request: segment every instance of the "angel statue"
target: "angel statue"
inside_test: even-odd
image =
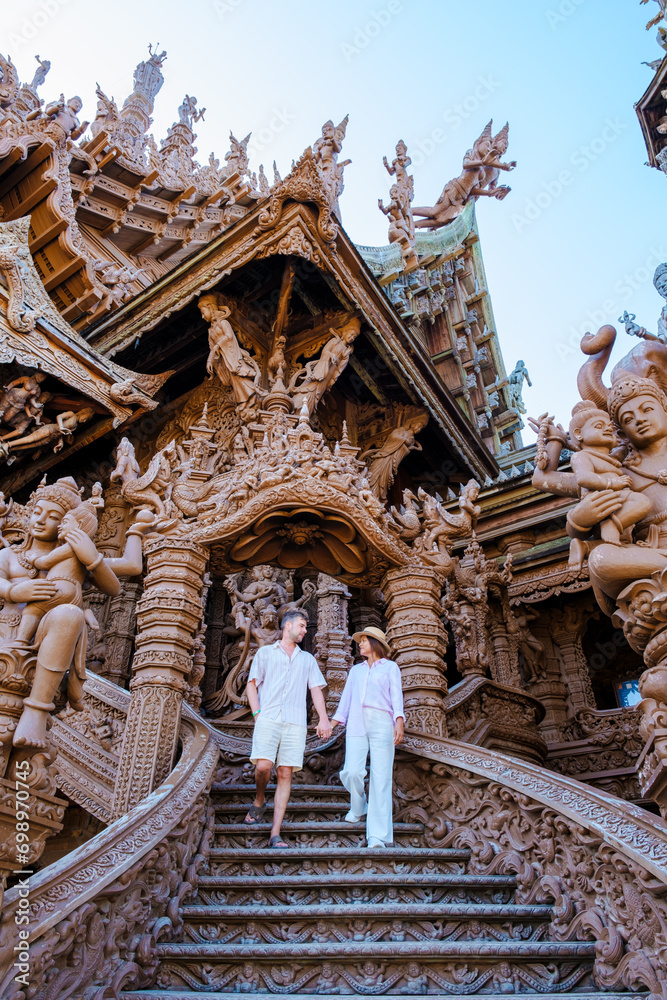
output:
[[[365,461],[369,468],[369,480],[371,488],[381,500],[385,500],[390,486],[400,464],[410,451],[423,449],[421,445],[416,439],[416,435],[428,424],[428,414],[422,411],[392,430],[381,447],[369,449],[359,457],[361,461]]]
[[[85,668],[88,621],[82,606],[81,592],[85,576],[103,593],[114,597],[120,592],[119,575],[137,575],[142,569],[142,538],[154,525],[154,515],[142,510],[128,531],[125,551],[120,558],[106,558],[98,550],[92,537],[97,524],[95,509],[98,503],[97,494],[89,501],[82,501],[77,484],[70,476],[49,485],[41,485],[32,495],[26,507],[29,515],[26,538],[19,545],[7,545],[0,550],[0,597],[5,602],[0,615],[1,657],[13,659],[14,677],[33,677],[29,695],[23,699],[22,713],[13,733],[13,746],[33,750],[45,750],[48,716],[55,708],[55,697],[64,675],[69,670],[67,693],[70,706],[80,709]],[[0,709],[0,732],[4,730],[11,740],[15,721]]]
[[[503,163],[500,158],[508,149],[508,123],[494,137],[491,133],[492,121],[490,121],[472,147],[465,155],[461,175],[447,182],[434,207],[416,207],[412,209],[413,215],[425,216],[414,223],[417,228],[437,229],[457,218],[471,199],[475,200],[481,196],[494,197],[500,201],[511,191],[508,186],[497,184],[500,171],[512,171],[515,167],[517,162]]]
[[[345,368],[353,349],[353,342],[360,332],[361,320],[353,316],[340,330],[330,329],[332,336],[323,347],[321,355],[317,360],[309,362],[292,380],[289,387],[293,394],[294,411],[301,411],[305,402],[307,404],[308,414],[312,414],[323,395],[336,381]],[[297,384],[298,379],[302,380]]]
[[[219,293],[213,292],[200,296],[198,303],[202,317],[209,325],[209,341],[210,351],[207,363],[207,370],[211,375],[215,373],[223,385],[231,387],[238,403],[245,403],[258,393],[261,372],[257,363],[247,350],[242,348],[228,319],[231,314],[230,308],[225,305]]]

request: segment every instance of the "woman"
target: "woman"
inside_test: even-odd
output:
[[[366,815],[367,847],[382,848],[393,842],[392,807],[392,779],[394,747],[402,742],[404,734],[404,713],[400,671],[398,665],[389,658],[390,650],[384,633],[378,628],[370,627],[353,635],[364,660],[351,667],[338,708],[332,719],[332,726],[347,724],[345,764],[340,776],[351,797],[351,808],[345,818],[346,822],[358,822]],[[370,780],[368,803],[363,789],[369,750],[370,754]]]

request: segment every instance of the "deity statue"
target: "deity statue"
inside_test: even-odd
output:
[[[207,371],[211,374],[215,373],[224,387],[230,384],[239,403],[246,402],[258,394],[261,373],[257,363],[247,350],[242,348],[228,319],[232,311],[225,306],[219,293],[207,293],[199,297],[198,304],[202,317],[209,325],[209,341],[210,351],[207,363]]]
[[[222,687],[203,701],[208,710],[217,713],[231,707],[246,705],[245,690],[248,672],[252,658],[259,647],[273,643],[281,636],[277,608],[296,610],[312,598],[316,586],[309,580],[304,580],[302,597],[294,601],[294,585],[290,576],[283,570],[275,569],[267,565],[256,565],[250,572],[250,578],[244,583],[245,573],[233,574],[225,578],[224,584],[233,602],[230,614],[230,624],[222,630],[234,641],[225,649],[224,660],[228,668]]]
[[[321,170],[330,205],[336,213],[340,215],[338,200],[343,189],[343,168],[352,161],[347,160],[338,164],[338,157],[341,151],[349,119],[347,115],[336,128],[331,119],[322,126],[322,134],[313,145],[313,158]]]
[[[66,438],[71,438],[77,427],[91,419],[95,414],[95,409],[91,407],[84,407],[77,411],[63,411],[57,414],[55,423],[41,424],[29,434],[19,437],[14,437],[10,434],[0,440],[0,457],[8,457],[12,452],[34,448],[38,451],[45,446],[54,442],[53,448],[54,454],[63,449]],[[14,460],[14,456],[8,458],[8,465]]]
[[[186,94],[182,103],[178,108],[179,122],[191,129],[193,124],[200,120],[204,120],[204,115],[207,108],[197,109],[197,98]]]
[[[41,59],[39,55],[36,55],[35,58],[38,64],[38,65],[29,88],[31,88],[35,93],[41,85],[42,86],[51,67],[51,62],[47,59]]]
[[[122,484],[136,480],[140,472],[140,466],[136,459],[134,446],[127,437],[123,437],[118,446],[116,452],[117,465],[110,475],[110,481],[113,482],[120,480]]]
[[[389,242],[399,242],[402,246],[404,257],[408,255],[415,242],[415,228],[411,205],[414,195],[414,181],[412,176],[407,173],[407,168],[412,162],[407,153],[407,145],[400,139],[396,146],[396,155],[391,165],[388,162],[387,158],[383,156],[383,163],[388,173],[396,178],[390,189],[390,203],[388,207],[384,207],[382,200],[378,200],[378,207],[389,218]]]
[[[607,412],[621,444],[614,456],[621,464],[598,482],[592,480],[567,518],[568,534],[581,545],[582,554],[587,554],[589,574],[598,603],[622,628],[631,647],[643,653],[647,668],[639,680],[643,718],[640,731],[647,737],[667,723],[667,635],[663,609],[667,600],[667,393],[667,344],[643,339],[612,371],[610,388],[604,385],[601,375],[612,349],[616,333],[613,327],[603,326],[595,336],[585,335],[581,349],[590,357],[579,372],[578,384],[583,400]],[[580,475],[576,468],[572,473],[557,471],[563,431],[546,413],[540,419],[538,441],[539,458],[534,475],[534,485],[559,495],[578,497]],[[667,757],[667,742],[656,737],[655,754],[659,761]],[[604,523],[615,519],[618,532],[611,537]],[[644,503],[642,515],[637,519],[640,498]],[[635,508],[632,517],[627,504]]]
[[[510,397],[509,402],[510,408],[514,408],[518,413],[522,414],[526,413],[522,398],[522,391],[524,378],[528,385],[532,386],[528,371],[523,360],[519,360],[508,377],[509,395]]]
[[[487,125],[472,147],[464,156],[462,173],[456,178],[447,182],[434,207],[421,207],[412,209],[413,215],[424,216],[414,224],[418,228],[437,229],[458,217],[470,200],[475,200],[481,196],[493,197],[501,201],[510,191],[509,186],[498,186],[499,171],[512,171],[515,167],[517,162],[503,163],[500,158],[508,149],[508,124],[495,137],[491,134],[492,120]]]
[[[361,322],[359,318],[353,317],[339,330],[331,329],[331,338],[325,345],[319,358],[308,363],[291,382],[290,388],[293,392],[293,401],[295,410],[301,410],[304,403],[307,403],[308,412],[311,416],[320,400],[327,390],[335,383],[347,364],[353,349],[353,342],[360,332]]]
[[[87,122],[80,124],[78,114],[84,105],[80,97],[74,96],[66,102],[64,97],[61,93],[60,99],[46,106],[45,113],[51,120],[46,131],[59,142],[69,138],[75,140],[81,136],[87,127]]]
[[[636,336],[646,340],[658,341],[667,345],[667,263],[661,263],[655,270],[653,282],[655,288],[665,301],[657,325],[657,335],[651,333],[633,321],[637,318],[634,313],[624,312],[618,321],[623,323],[628,334]]]
[[[21,376],[13,380],[4,386],[0,400],[0,421],[11,429],[9,433],[1,435],[3,441],[13,437],[20,436],[33,422],[39,425],[45,400],[49,398],[49,394],[42,394],[41,384],[46,377],[46,373],[38,371],[30,375]]]
[[[370,449],[360,456],[360,460],[366,462],[369,467],[369,481],[371,488],[383,502],[400,464],[411,450],[422,451],[422,445],[416,440],[416,436],[428,423],[428,413],[422,412],[408,419],[390,432],[381,447]]]
[[[617,441],[610,418],[606,411],[600,409],[591,401],[582,401],[573,408],[569,431],[571,441],[578,450],[572,455],[571,464],[581,497],[590,491],[609,490],[620,491],[622,504],[618,511],[599,523],[602,540],[618,544],[624,532],[648,514],[651,507],[649,500],[641,493],[630,490],[632,479],[622,472],[621,462],[610,454]]]
[[[5,601],[0,616],[0,663],[11,664],[14,674],[28,677],[34,669],[34,678],[13,736],[13,746],[33,750],[45,750],[48,715],[55,707],[55,696],[65,673],[69,671],[68,698],[72,707],[80,708],[86,655],[87,621],[82,606],[81,591],[86,572],[97,589],[111,596],[119,594],[119,575],[137,575],[142,569],[142,537],[153,528],[154,517],[143,510],[128,531],[124,555],[119,558],[106,558],[97,549],[91,535],[97,520],[93,504],[81,500],[76,482],[68,477],[49,485],[42,485],[33,494],[28,505],[29,518],[26,539],[18,545],[6,545],[0,552],[0,597]],[[11,735],[12,721],[6,727]]]

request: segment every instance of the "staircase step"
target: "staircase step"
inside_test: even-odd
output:
[[[398,941],[507,939],[536,940],[543,936],[551,915],[551,907],[544,905],[526,906],[452,904],[435,908],[432,904],[396,904],[272,905],[239,906],[189,905],[182,909],[186,936],[192,940],[200,942],[255,944],[273,943],[381,940]]]
[[[164,959],[177,958],[187,960],[220,959],[258,962],[262,960],[314,959],[389,958],[466,958],[531,959],[595,957],[596,946],[594,941],[522,941],[518,940],[488,941],[431,941],[414,942],[363,941],[359,942],[287,943],[254,945],[205,943],[158,943],[157,954]]]
[[[287,810],[288,815],[292,813],[307,813],[317,817],[319,813],[328,813],[332,812],[345,813],[349,810],[349,796],[344,799],[336,800],[311,802],[305,801],[294,801],[290,800]],[[222,814],[243,815],[247,813],[250,803],[247,796],[245,802],[216,802],[214,807],[217,818]],[[267,803],[267,815],[273,811],[273,801]]]
[[[244,873],[239,875],[200,876],[197,895],[214,905],[299,905],[311,903],[325,905],[363,903],[400,905],[407,903],[443,904],[469,902],[473,905],[484,905],[490,903],[509,904],[516,889],[516,879],[512,876],[494,876],[470,875],[459,872],[438,874],[406,873],[364,873],[362,877],[354,873],[269,875],[265,871],[250,878]]]
[[[311,801],[317,801],[321,798],[349,798],[349,792],[340,784],[319,785],[292,783],[291,790],[291,799],[296,798],[306,797]],[[240,783],[213,783],[211,791],[212,795],[243,796],[248,805],[253,801],[255,794],[255,785]],[[266,789],[268,793],[274,793],[276,787],[275,783],[269,783]]]
[[[348,988],[361,995],[438,993],[464,986],[469,994],[490,990],[544,993],[594,988],[592,973],[595,950],[595,942],[558,942],[546,940],[485,940],[371,941],[239,944],[205,942],[157,945],[160,966],[159,983],[168,999],[170,989],[218,990],[223,993],[268,990],[272,993],[297,994],[311,992],[314,984],[318,993],[347,992]]]
[[[326,831],[343,833],[358,832],[365,836],[366,825],[365,821],[352,823],[344,821],[327,821],[317,822],[315,828],[312,821],[308,822],[285,820],[282,825],[282,830],[286,835],[290,833],[312,833],[317,832],[317,827],[322,828]],[[215,823],[215,833],[222,833],[230,835],[261,833],[268,835],[271,829],[271,823],[266,821],[254,824],[236,823]],[[419,823],[396,823],[392,826],[395,833],[422,835],[424,831],[423,825]]]
[[[282,833],[289,843],[299,839],[315,848],[338,847],[348,846],[358,849],[366,839],[366,822],[350,823],[343,821],[313,821],[303,822],[287,820],[282,825]],[[267,843],[271,830],[271,822],[263,822],[250,825],[242,823],[216,824],[214,829],[216,846],[243,849],[249,846],[262,846]],[[423,835],[423,825],[416,823],[396,823],[393,828],[394,844],[401,846],[417,846]]]
[[[180,990],[148,989],[119,993],[119,1000],[196,1000],[219,1000],[222,994],[218,992]],[[602,993],[587,990],[570,994],[586,1000],[647,1000],[648,993]],[[453,993],[444,994],[428,993],[429,1000],[470,1000],[471,993]],[[563,1000],[564,994],[548,992],[536,994],[526,990],[521,996],[538,996],[543,1000]],[[276,993],[253,992],[253,1000],[276,1000]],[[508,993],[483,993],[483,1000],[507,1000]],[[299,993],[300,1000],[322,1000],[323,993]],[[347,1000],[354,1000],[368,995],[351,991],[345,994]],[[408,1000],[424,994],[401,994]]]
[[[209,870],[211,875],[238,874],[253,880],[258,875],[295,875],[348,873],[362,876],[374,872],[398,873],[453,874],[462,873],[469,858],[469,851],[451,849],[409,848],[398,846],[373,849],[336,844],[314,847],[304,844],[296,844],[290,849],[276,849],[258,845],[212,848],[209,855]]]
[[[297,904],[270,906],[260,904],[246,907],[230,905],[191,904],[181,907],[181,916],[185,919],[222,919],[227,920],[240,919],[244,921],[269,918],[279,920],[296,918],[310,920],[339,917],[343,918],[408,917],[433,917],[433,907],[429,904],[380,904],[376,905],[360,904],[343,904],[306,906]],[[459,903],[438,906],[437,916],[457,918],[511,919],[550,920],[552,909],[551,905],[541,904],[480,905]]]

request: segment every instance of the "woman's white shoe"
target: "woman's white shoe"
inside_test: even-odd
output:
[[[355,815],[352,811],[349,811],[344,818],[344,821],[350,823],[355,823],[362,822],[365,817],[363,816],[359,816]]]

